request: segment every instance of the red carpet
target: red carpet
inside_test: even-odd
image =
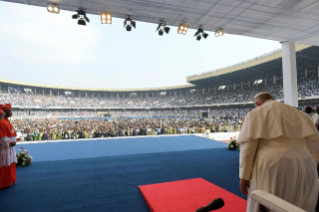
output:
[[[199,208],[208,204],[213,200],[217,198],[222,198],[225,203],[224,207],[215,211],[222,212],[246,212],[246,200],[243,199],[201,178],[193,179],[169,182],[149,185],[139,186],[139,188],[143,195],[149,207],[152,212],[195,212]]]

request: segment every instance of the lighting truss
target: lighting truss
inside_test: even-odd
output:
[[[112,24],[112,15],[109,13],[102,13],[101,16],[101,23],[104,24]]]
[[[169,34],[170,28],[166,26],[165,22],[161,22],[158,26],[156,30],[157,32],[158,30],[158,33],[161,37],[164,33],[165,32],[167,34]]]
[[[57,15],[60,11],[60,9],[59,5],[54,4],[50,4],[50,2],[47,6],[47,8],[48,12],[53,13],[57,13]]]
[[[204,32],[205,31],[201,28],[200,27],[196,33],[195,33],[194,37],[196,37],[197,41],[200,41],[203,36],[205,39],[208,37],[208,34]]]
[[[215,37],[223,36],[224,34],[223,29],[221,29],[215,32]]]
[[[77,14],[73,15],[72,16],[73,19],[78,19],[78,25],[81,25],[86,26],[86,22],[90,22],[90,21],[86,15],[85,9],[80,8],[77,10]]]
[[[188,28],[189,27],[183,24],[181,24],[178,28],[178,32],[177,30],[178,34],[181,34],[186,35]]]
[[[124,20],[124,27],[125,27],[127,31],[131,31],[133,26],[135,29],[136,27],[136,22],[131,19],[129,15],[128,18]]]

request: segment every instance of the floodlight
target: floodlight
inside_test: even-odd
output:
[[[205,39],[208,37],[208,34],[204,32],[205,31],[201,28],[200,27],[196,33],[195,32],[194,38],[195,36],[197,40],[200,41],[203,36]]]
[[[178,34],[181,34],[186,35],[188,28],[189,27],[182,24],[179,26],[177,33],[178,31]]]
[[[86,24],[85,20],[80,19],[78,22],[78,25],[81,25],[86,26]]]
[[[78,8],[80,9],[77,10],[77,14],[73,15],[72,16],[73,19],[79,19],[78,21],[78,25],[81,25],[86,26],[86,22],[90,22],[90,21],[86,15],[85,9]]]
[[[125,26],[127,31],[131,31],[133,26],[135,29],[136,27],[136,22],[131,20],[130,16],[128,16],[128,18],[124,20],[124,28]]]
[[[167,35],[169,33],[170,29],[170,28],[166,26],[165,22],[161,22],[158,26],[156,30],[157,32],[158,30],[158,33],[161,37],[164,33],[164,31]]]
[[[221,29],[215,32],[215,37],[223,36],[224,34],[223,30]]]
[[[112,22],[112,15],[108,13],[102,13],[101,16],[101,23],[104,24],[111,24]]]
[[[48,12],[53,13],[59,13],[60,11],[59,5],[54,4],[50,4],[50,2],[47,6],[47,8]]]

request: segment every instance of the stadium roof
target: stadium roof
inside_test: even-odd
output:
[[[92,0],[88,1],[84,0],[55,0],[50,2],[59,4],[61,10],[75,11],[79,8],[85,8],[88,14],[94,14],[99,15],[103,12],[107,12],[112,13],[113,17],[126,18],[130,14],[133,20],[154,23],[159,23],[160,20],[165,20],[168,25],[177,26],[183,23],[194,29],[203,26],[206,31],[215,31],[219,29],[223,29],[225,33],[279,41],[293,41],[313,45],[319,45],[319,0],[217,0],[204,1],[182,0],[151,0],[147,1],[143,0]],[[1,0],[5,1],[43,7],[47,7],[47,4],[51,1],[37,0]]]
[[[72,91],[81,91],[102,92],[144,92],[161,91],[174,90],[190,88],[195,87],[195,85],[191,84],[182,85],[178,86],[163,87],[155,88],[143,88],[123,89],[117,89],[97,88],[89,88],[69,87],[59,86],[45,85],[32,83],[20,82],[11,80],[1,79],[0,78],[0,83],[24,87],[29,88],[27,87],[36,88],[61,90]]]
[[[282,76],[282,54],[281,50],[280,50],[258,57],[257,57],[247,61],[214,71],[188,77],[187,80],[188,82],[196,85],[205,87],[213,85],[219,85],[224,84],[245,82],[260,79],[269,78],[273,76],[280,77]],[[301,44],[296,46],[296,53],[297,71],[304,71],[304,69],[311,69],[319,67],[319,47]]]

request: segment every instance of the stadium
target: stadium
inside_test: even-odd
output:
[[[12,118],[17,119],[56,118],[78,118],[82,117],[99,118],[124,117],[161,117],[198,118],[206,118],[210,117],[217,118],[223,117],[234,118],[244,118],[248,111],[254,107],[253,97],[257,94],[265,91],[273,94],[276,100],[283,101],[282,64],[281,51],[277,50],[247,61],[217,70],[187,77],[187,84],[179,86],[147,89],[96,89],[65,87],[59,87],[18,82],[1,79],[0,83],[1,89],[1,102],[11,102],[16,112]],[[298,99],[301,110],[304,105],[317,105],[319,96],[319,91],[315,89],[318,85],[319,68],[318,47],[300,44],[296,46],[298,85]]]
[[[112,17],[123,19],[126,31],[136,30],[136,21],[159,24],[155,32],[162,36],[170,33],[170,26],[177,27],[177,34],[186,35],[188,28],[197,30],[194,37],[201,42],[209,36],[206,32],[215,32],[215,37],[223,36],[224,33],[280,41],[283,47],[235,64],[224,64],[224,68],[203,72],[197,69],[195,75],[187,76],[183,85],[143,88],[91,88],[82,86],[74,87],[37,83],[9,80],[3,75],[0,80],[0,145],[0,211],[57,211],[133,211],[144,212],[197,211],[245,211],[249,212],[288,211],[302,212],[317,207],[318,189],[318,176],[314,167],[308,168],[307,174],[296,172],[306,155],[317,160],[315,155],[319,150],[318,130],[319,116],[319,33],[312,28],[318,15],[312,12],[317,7],[315,2],[308,1],[303,5],[282,2],[277,4],[265,1],[245,2],[234,0],[223,3],[218,1],[194,3],[187,0],[183,2],[109,1],[92,2],[76,1],[47,2],[35,0],[7,1],[46,8],[47,12],[59,14],[61,10],[76,12],[72,17],[83,27],[91,23],[86,14],[101,16],[101,24],[112,24]],[[285,162],[271,163],[295,168],[293,174],[283,177],[271,170],[268,178],[263,176],[264,183],[257,180],[262,170],[256,163],[262,163],[262,147],[276,147],[270,158],[277,158],[284,147],[271,142],[277,139],[289,139],[281,142],[298,156],[283,156]],[[280,103],[280,107],[286,107],[287,111],[282,110],[275,119],[275,109],[267,110],[265,114],[253,112],[266,107],[266,101]],[[271,180],[303,175],[311,184]],[[259,146],[247,147],[251,141],[259,142]],[[297,148],[309,150],[301,157]],[[302,147],[294,141],[299,138],[306,144]],[[286,190],[286,194],[274,191],[274,187]],[[269,98],[259,106],[259,99],[265,96]],[[13,182],[8,183],[7,176],[14,175]],[[248,153],[254,147],[257,154],[252,156]],[[309,196],[303,203],[300,199],[302,195]],[[295,25],[303,17],[305,24]],[[223,19],[223,27],[217,27],[217,23]],[[294,196],[289,194],[294,190],[299,192]],[[252,113],[259,117],[253,120]],[[300,160],[296,166],[293,160]],[[292,188],[285,186],[289,182]],[[248,165],[243,165],[245,159]]]

